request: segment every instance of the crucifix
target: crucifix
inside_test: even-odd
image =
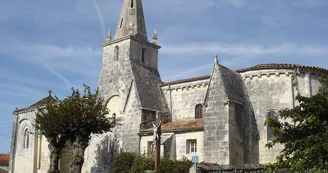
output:
[[[154,120],[153,123],[154,130],[153,139],[153,147],[155,150],[155,158],[154,156],[155,162],[155,171],[157,171],[160,163],[160,149],[161,133],[161,123],[158,112],[156,112],[156,119],[154,124]]]

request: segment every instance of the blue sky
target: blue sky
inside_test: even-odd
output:
[[[159,37],[159,43],[162,47],[159,54],[159,68],[163,82],[172,80],[203,75],[210,73],[214,55],[218,55],[220,63],[233,69],[243,68],[262,63],[293,63],[318,66],[328,69],[328,0],[272,0],[268,1],[258,0],[143,0],[148,34],[150,39],[156,27]],[[123,0],[32,0],[28,1],[18,0],[0,1],[0,119],[0,153],[9,152],[10,142],[11,131],[13,118],[12,111],[17,107],[26,107],[44,97],[50,89],[60,98],[69,95],[71,86],[80,87],[84,83],[96,88],[101,66],[102,50],[100,45],[105,38],[108,27],[115,29]]]

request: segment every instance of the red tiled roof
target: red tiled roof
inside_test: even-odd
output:
[[[210,77],[210,75],[205,75],[207,76],[202,76],[190,78],[178,80],[164,83],[163,82],[162,86],[172,85],[173,84],[178,84],[187,82],[191,82],[201,80],[209,79]]]
[[[9,165],[9,158],[10,158],[9,154],[0,154],[0,165]]]
[[[272,64],[258,64],[254,66],[246,68],[244,68],[236,70],[234,71],[241,73],[239,72],[244,72],[253,70],[266,69],[287,69],[300,68],[311,69],[326,72],[324,73],[328,73],[328,69],[312,66],[301,65],[297,64],[276,63],[270,63]],[[183,79],[167,82],[162,83],[161,87],[162,86],[164,86],[178,84],[183,83],[196,81],[201,80],[209,79],[211,75],[204,75],[206,76],[202,76],[196,77]]]
[[[203,119],[197,119],[197,120],[179,121],[170,122],[165,124],[162,124],[161,128],[162,132],[174,132],[189,131],[198,130],[202,130],[204,126]],[[140,132],[153,132],[153,128],[148,128],[150,129],[141,130]]]
[[[280,69],[284,69],[299,68],[312,69],[326,72],[327,74],[328,70],[323,68],[313,66],[309,66],[297,64],[293,64],[279,63],[272,63],[270,64],[259,64],[252,67],[235,70],[238,72],[243,72],[251,70],[264,69],[276,69],[276,68]]]

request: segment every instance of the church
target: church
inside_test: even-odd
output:
[[[147,36],[145,18],[141,0],[125,0],[114,35],[109,31],[102,45],[103,49],[102,68],[98,83],[98,89],[101,95],[105,99],[110,115],[114,115],[121,121],[121,125],[117,126],[110,135],[118,138],[119,147],[126,151],[137,152],[141,154],[151,153],[153,136],[152,123],[158,113],[162,123],[161,156],[173,159],[190,158],[197,155],[200,161],[227,165],[258,164],[273,162],[283,147],[278,145],[270,149],[266,148],[265,144],[274,138],[269,127],[263,125],[267,117],[278,119],[278,110],[284,108],[293,108],[297,104],[295,97],[298,93],[309,97],[315,94],[322,85],[319,80],[321,76],[327,78],[328,70],[317,67],[293,64],[260,64],[242,69],[236,70],[229,69],[218,62],[217,57],[214,57],[212,71],[209,75],[167,82],[162,82],[158,68],[159,51],[161,47],[158,43],[156,30],[150,42]],[[27,107],[14,110],[14,115],[11,148],[10,173],[26,173],[47,172],[49,165],[49,156],[48,143],[44,136],[40,136],[34,128],[36,109],[45,100],[53,98],[50,92],[47,97]],[[89,173],[94,164],[97,146],[105,135],[94,135],[85,153],[85,161],[83,167],[83,173]],[[61,166],[65,163],[61,161]]]

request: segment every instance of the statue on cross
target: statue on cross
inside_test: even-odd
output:
[[[153,121],[153,125],[154,129],[153,132],[154,130],[153,137],[153,148],[156,149],[156,142],[159,138],[160,133],[159,135],[158,131],[159,133],[159,126],[161,125],[161,121],[157,124],[159,125],[155,125]]]

